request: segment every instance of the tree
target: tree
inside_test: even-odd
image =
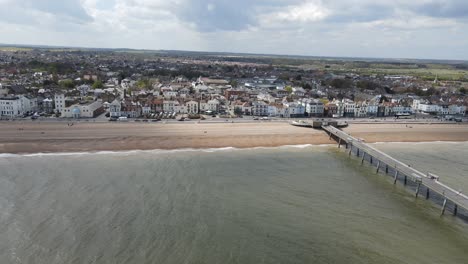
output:
[[[143,80],[139,80],[136,85],[140,89],[149,89],[151,88],[151,84],[149,79],[141,79]]]
[[[466,92],[466,88],[462,87],[462,89],[461,87],[459,91],[461,92],[459,93],[466,94],[467,90]]]
[[[379,88],[379,84],[376,83],[372,81],[362,80],[363,81],[358,81],[356,85],[359,88],[363,90],[376,90],[374,89]]]
[[[230,85],[233,87],[237,87],[238,85],[238,81],[236,80],[231,80]]]
[[[285,91],[289,92],[287,93],[292,93],[293,91],[292,87],[290,86],[286,86],[285,89]]]
[[[97,89],[102,88],[104,87],[103,83],[99,80],[97,80],[93,83],[92,87],[93,89]]]
[[[238,107],[235,107],[234,112],[235,115],[240,116],[243,114],[242,111],[242,109]]]
[[[309,83],[303,83],[301,84],[302,88],[303,88],[307,90],[311,90],[313,88],[311,84]]]
[[[43,82],[43,86],[47,86],[57,84],[55,81],[51,80],[44,80]]]
[[[283,73],[279,75],[278,79],[287,81],[288,79],[289,81],[289,76],[287,74]]]
[[[64,88],[68,88],[70,89],[75,87],[75,85],[73,81],[74,80],[69,79],[65,79],[67,80],[63,80],[59,82],[60,86]]]
[[[352,80],[346,79],[342,79],[336,78],[338,79],[333,79],[330,84],[332,87],[340,89],[346,88],[350,88],[351,87],[353,83]]]

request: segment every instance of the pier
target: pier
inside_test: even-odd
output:
[[[407,187],[413,190],[416,198],[421,197],[432,201],[441,206],[441,215],[451,212],[454,216],[458,216],[468,222],[468,196],[461,193],[440,182],[439,181],[439,176],[429,172],[426,174],[421,172],[405,163],[394,158],[381,151],[374,148],[360,139],[358,139],[331,125],[326,125],[321,128],[328,133],[331,139],[335,139],[338,143],[338,148],[345,147],[349,156],[354,155],[360,158],[362,165],[366,161],[371,165],[376,167],[376,173],[382,173],[393,177],[393,184],[400,182]]]

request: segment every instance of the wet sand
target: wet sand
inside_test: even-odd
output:
[[[139,150],[192,148],[210,148],[233,147],[241,148],[262,147],[273,147],[285,145],[318,144],[334,144],[323,131],[307,128],[294,127],[286,123],[253,123],[199,124],[187,123],[183,124],[145,123],[138,124],[132,123],[80,123],[70,126],[63,122],[46,123],[18,122],[1,122],[0,127],[0,153],[80,152],[89,151],[116,151]],[[419,125],[391,124],[351,124],[345,131],[368,142],[386,142],[459,141],[468,141],[468,125]]]

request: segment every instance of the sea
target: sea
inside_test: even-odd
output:
[[[165,263],[183,264],[240,263],[244,264],[273,263],[437,263],[468,264],[468,223],[450,215],[440,216],[440,208],[429,201],[418,199],[401,185],[392,185],[390,177],[375,174],[375,169],[367,165],[361,166],[358,158],[349,157],[343,150],[331,145],[316,146],[304,145],[273,148],[180,150],[14,155],[0,154],[0,263],[62,264],[67,263]],[[468,191],[468,143],[380,143],[373,145],[398,158],[406,159],[413,167],[439,174],[442,181],[456,188]]]

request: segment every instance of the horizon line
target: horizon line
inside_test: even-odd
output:
[[[425,61],[448,62],[468,63],[468,60],[460,59],[415,58],[379,57],[350,56],[338,56],[316,55],[283,54],[265,53],[243,52],[221,51],[193,50],[164,49],[155,49],[133,48],[111,48],[95,47],[75,46],[57,45],[35,44],[24,44],[18,43],[14,44],[4,43],[0,43],[0,47],[16,47],[31,48],[46,49],[50,48],[67,49],[99,50],[117,51],[120,50],[136,51],[159,52],[183,52],[202,53],[225,54],[258,56],[271,57],[299,57],[299,59],[315,58],[320,59],[327,59],[364,60],[387,61],[391,60],[396,61]]]

